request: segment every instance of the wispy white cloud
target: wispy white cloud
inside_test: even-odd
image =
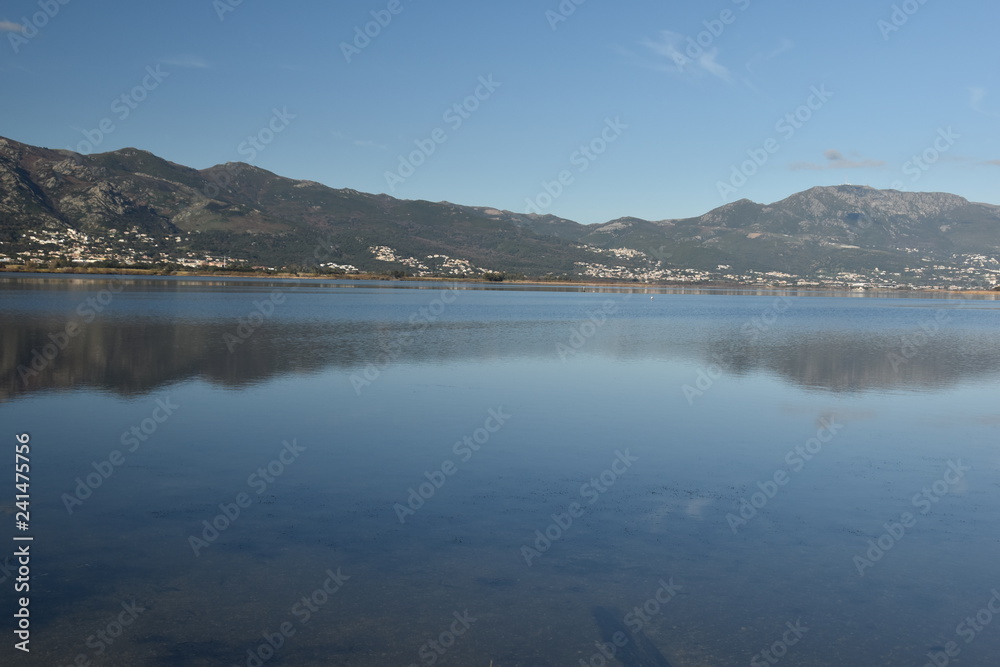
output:
[[[980,157],[975,157],[968,155],[961,155],[941,154],[938,159],[941,162],[957,163],[964,165],[968,168],[978,168],[984,166],[1000,166],[1000,160],[985,160]]]
[[[827,161],[823,163],[799,162],[793,163],[790,167],[791,170],[822,170],[843,169],[866,168],[876,168],[885,166],[885,162],[881,160],[869,159],[850,159],[846,157],[839,151],[834,149],[824,151],[824,157]],[[855,153],[854,155],[860,158],[861,156]]]
[[[17,23],[6,21],[0,21],[0,31],[13,32],[23,32],[23,26]]]
[[[342,131],[335,130],[330,133],[337,141],[349,142],[353,146],[361,148],[383,151],[390,150],[388,146],[369,139],[357,139],[353,138],[348,134]]]
[[[370,140],[353,140],[353,145],[364,148],[370,148],[380,150],[387,151],[390,149],[383,144],[378,143]]]
[[[677,75],[696,75],[707,74],[730,83],[734,81],[730,69],[718,61],[719,52],[717,48],[704,49],[694,58],[688,56],[682,48],[686,41],[685,36],[675,32],[665,30],[660,32],[657,38],[651,39],[644,39],[640,43],[646,50],[656,58],[650,65],[655,69]]]
[[[988,111],[985,106],[984,102],[988,94],[988,89],[981,87],[973,87],[969,89],[970,95],[970,105],[973,110],[984,115],[995,117],[1000,116],[1000,113]]]
[[[710,74],[727,82],[732,82],[732,75],[727,67],[717,62],[718,50],[714,48],[701,55],[695,62],[704,70]]]
[[[210,66],[205,60],[200,57],[188,54],[184,54],[161,59],[160,62],[165,65],[200,69],[209,68]]]
[[[982,111],[982,103],[987,94],[986,88],[974,87],[969,89],[970,95],[970,106],[977,111]]]
[[[776,47],[769,52],[756,54],[748,60],[745,66],[746,70],[752,74],[755,70],[769,61],[793,49],[795,44],[790,38],[782,38]]]

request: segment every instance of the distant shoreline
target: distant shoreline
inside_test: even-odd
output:
[[[876,293],[976,294],[983,295],[998,295],[1000,289],[957,290],[926,288],[899,288],[875,287],[858,290],[846,287],[821,286],[770,285],[714,282],[696,283],[642,283],[623,281],[571,281],[538,279],[523,279],[498,281],[472,277],[409,276],[400,278],[379,274],[309,274],[226,271],[217,272],[92,267],[28,268],[8,266],[0,269],[0,275],[37,274],[95,276],[106,275],[125,275],[141,277],[242,278],[267,278],[285,280],[346,280],[392,282],[458,282],[488,285],[531,285],[587,287],[679,288],[700,289],[752,289],[782,291],[794,290],[820,292],[843,292],[860,291]]]

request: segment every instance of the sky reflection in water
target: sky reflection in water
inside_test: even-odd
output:
[[[85,323],[77,307],[112,282],[21,278],[0,280],[2,419],[8,431],[32,433],[34,524],[37,528],[34,601],[40,661],[69,665],[79,653],[107,664],[239,664],[285,621],[295,629],[269,664],[421,664],[420,650],[466,610],[476,619],[439,662],[458,665],[578,664],[621,629],[629,639],[622,665],[745,665],[799,619],[809,629],[788,652],[789,665],[924,664],[931,649],[956,640],[964,664],[988,664],[1000,643],[989,627],[967,644],[955,627],[987,604],[996,585],[997,458],[1000,308],[991,300],[707,294],[632,293],[616,290],[462,289],[446,293],[445,286],[127,279],[96,319]],[[87,640],[133,597],[146,611],[100,656]],[[82,329],[38,374],[23,380],[17,368],[75,319]],[[126,461],[68,514],[65,498],[117,448]],[[195,556],[190,540],[243,492],[250,505]],[[245,341],[227,347],[225,337],[276,289],[284,298]],[[913,525],[860,577],[857,560],[907,511]],[[121,436],[153,415],[157,399],[172,401],[178,408],[131,452]],[[959,460],[970,469],[923,513],[914,498]],[[305,621],[300,602],[340,569],[351,578]],[[525,550],[575,503],[582,512],[526,565]],[[681,591],[640,624],[627,615],[672,579]],[[304,448],[261,488],[287,441]],[[807,460],[801,449],[830,423],[837,433]],[[629,468],[611,467],[620,451],[637,460]],[[434,493],[412,500],[422,483]]]

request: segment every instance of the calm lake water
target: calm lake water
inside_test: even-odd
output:
[[[742,665],[995,665],[1000,654],[1000,404],[1000,302],[987,298],[765,292],[695,293],[648,289],[486,287],[440,284],[7,276],[0,278],[0,417],[7,449],[3,513],[14,536],[13,436],[27,431],[31,440],[31,654],[12,649],[13,574],[9,555],[1,573],[7,642],[0,654],[30,665],[441,665],[510,667],[537,665],[715,666]]]

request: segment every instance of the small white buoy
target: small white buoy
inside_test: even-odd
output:
[[[651,296],[650,299],[653,300],[654,300],[654,296]]]

